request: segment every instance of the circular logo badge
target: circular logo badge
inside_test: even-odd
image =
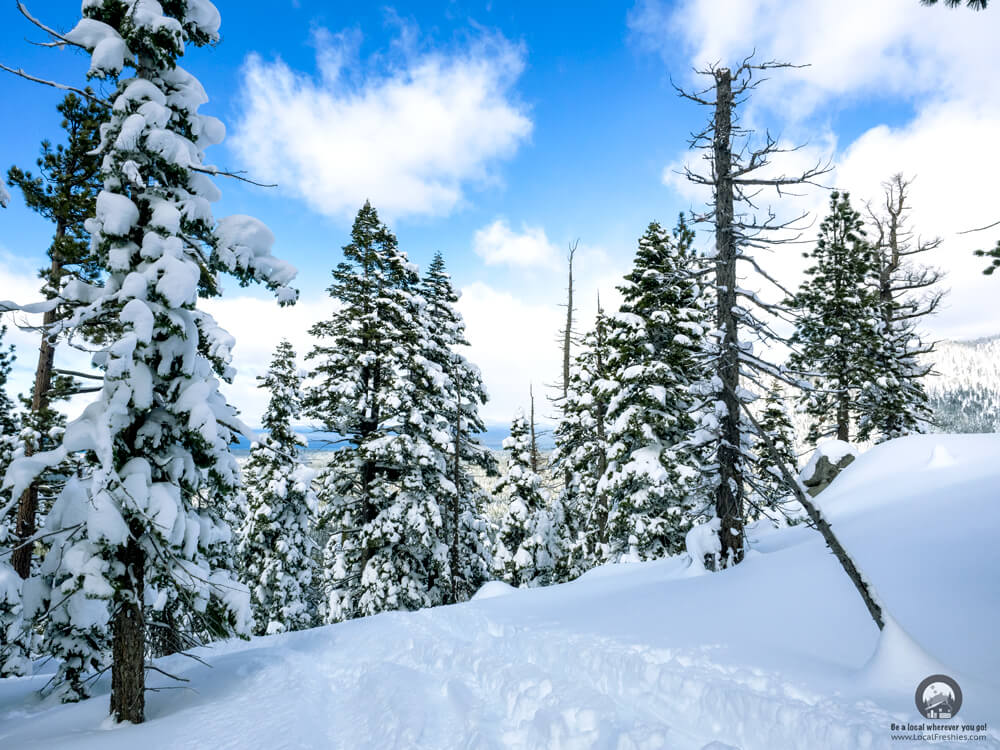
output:
[[[961,707],[963,698],[961,689],[957,682],[949,676],[938,674],[927,677],[918,685],[915,695],[915,701],[917,709],[925,718],[934,720],[945,719],[950,719],[956,716]]]

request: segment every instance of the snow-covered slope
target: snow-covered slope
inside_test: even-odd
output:
[[[935,351],[929,358],[934,364],[936,374],[926,379],[936,424],[944,432],[962,431],[969,432],[983,432],[1000,431],[1000,335],[973,341],[944,341],[937,344]]]
[[[743,564],[730,571],[693,576],[683,556],[654,563],[603,567],[570,584],[522,592],[491,585],[488,595],[464,605],[374,617],[298,633],[225,643],[199,652],[212,669],[178,655],[157,662],[161,668],[191,680],[183,688],[149,695],[147,723],[139,727],[106,725],[108,681],[99,684],[99,697],[80,705],[48,706],[31,695],[45,677],[0,681],[0,748],[522,748],[835,749],[915,747],[921,743],[892,740],[891,724],[923,723],[913,703],[914,690],[929,670],[941,669],[960,682],[965,700],[955,723],[989,724],[984,739],[935,747],[1000,747],[1000,649],[996,635],[1000,609],[1000,436],[933,436],[894,441],[862,454],[819,498],[842,541],[855,556],[898,626],[881,641],[858,596],[814,531],[804,527],[754,531],[754,550]],[[177,686],[153,672],[151,684]]]

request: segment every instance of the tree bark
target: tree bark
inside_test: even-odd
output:
[[[145,628],[141,603],[144,585],[144,554],[133,534],[119,557],[125,568],[125,574],[120,580],[122,601],[113,619],[112,626],[113,643],[112,684],[110,711],[116,721],[138,724],[144,721]]]
[[[532,472],[537,473],[538,469],[538,459],[535,428],[535,412],[533,392],[533,386],[529,384],[530,410],[530,464]]]
[[[846,550],[841,544],[819,509],[804,490],[798,477],[793,475],[786,465],[770,437],[762,428],[747,406],[740,403],[750,421],[756,428],[772,456],[788,487],[792,488],[798,500],[803,507],[861,596],[874,622],[880,630],[884,629],[885,622],[882,607],[873,591]]]
[[[607,467],[606,438],[605,419],[607,410],[604,401],[600,399],[596,399],[595,413],[596,431],[601,449],[598,456],[598,476],[603,477]],[[608,542],[607,522],[609,515],[608,497],[606,492],[599,492],[597,499],[597,519],[598,539],[603,545]],[[595,332],[596,338],[595,364],[597,373],[602,377],[604,376],[603,348],[605,343],[600,301],[598,296],[598,321]]]
[[[719,483],[716,489],[716,514],[720,519],[721,559],[724,568],[741,562],[744,556],[744,529],[743,484],[741,455],[740,402],[738,398],[740,357],[738,337],[738,323],[734,309],[736,302],[736,267],[738,251],[734,227],[734,192],[731,145],[733,96],[731,71],[727,68],[715,70],[716,92],[713,139],[713,155],[715,171],[715,200],[717,325],[723,334],[715,373],[723,384],[719,396],[726,408],[721,421],[721,436],[718,453]]]
[[[37,532],[38,490],[37,479],[20,495],[15,527],[16,544],[11,557],[11,565],[22,579],[27,579],[30,575],[34,544],[28,542]],[[54,358],[54,346],[48,337],[48,329],[58,319],[55,309],[43,313],[43,328],[36,369],[32,398],[31,411],[36,416],[48,409]],[[51,276],[57,277],[61,269],[58,259],[54,257],[51,263]],[[57,227],[53,246],[57,246],[58,240],[64,236],[65,229],[61,222]],[[31,456],[34,452],[34,446],[28,442],[25,446],[25,456]]]
[[[456,415],[454,429],[455,433],[453,451],[453,482],[455,486],[455,493],[451,510],[452,522],[452,533],[450,561],[451,565],[451,603],[458,603],[458,578],[460,566],[460,536],[459,532],[461,493],[461,406],[461,393],[459,390],[456,394]]]

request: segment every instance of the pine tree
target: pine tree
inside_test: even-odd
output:
[[[216,633],[246,632],[250,593],[218,564],[232,536],[223,511],[240,493],[239,469],[230,451],[238,425],[236,413],[219,392],[219,379],[232,380],[231,337],[197,306],[198,299],[221,294],[221,273],[232,273],[242,285],[261,280],[286,304],[297,296],[287,285],[295,270],[269,253],[275,237],[255,218],[234,215],[215,223],[210,208],[220,193],[209,177],[219,170],[202,164],[204,148],[222,140],[225,129],[218,120],[197,113],[206,96],[200,82],[176,64],[189,44],[199,46],[217,41],[220,18],[210,2],[137,5],[129,0],[89,0],[83,4],[84,18],[64,39],[91,52],[91,76],[114,81],[114,101],[101,128],[101,189],[94,214],[86,223],[104,283],[69,279],[60,294],[78,306],[70,319],[53,327],[52,334],[102,323],[111,324],[108,343],[93,359],[105,376],[98,396],[67,429],[61,447],[14,464],[6,480],[17,495],[28,486],[32,468],[60,463],[69,452],[88,451],[93,466],[91,477],[68,482],[47,518],[47,531],[54,535],[40,575],[52,593],[45,636],[69,655],[75,648],[61,630],[72,622],[74,637],[85,629],[112,635],[111,712],[116,720],[140,723],[144,718],[145,601],[154,613],[181,604],[185,613],[211,620],[205,627]],[[135,70],[132,78],[119,77],[126,66]]]
[[[425,303],[418,293],[416,269],[399,250],[395,236],[380,222],[374,208],[366,202],[356,217],[343,261],[333,271],[334,282],[327,292],[340,304],[332,319],[315,324],[310,333],[322,341],[306,357],[316,361],[311,375],[317,382],[306,395],[306,412],[343,443],[324,471],[320,492],[324,526],[331,533],[324,552],[327,621],[332,622],[394,609],[416,609],[443,603],[447,589],[448,552],[438,498],[446,496],[448,434],[439,428],[437,380],[445,375],[429,356]]]
[[[804,392],[802,400],[811,422],[807,439],[813,443],[832,434],[841,441],[849,441],[852,427],[859,414],[858,400],[863,388],[877,377],[875,355],[878,345],[878,297],[873,288],[877,280],[874,251],[866,240],[861,215],[851,207],[849,194],[833,191],[830,201],[830,213],[820,226],[820,235],[815,249],[804,256],[813,260],[806,280],[789,303],[799,314],[791,341],[793,352],[789,360],[789,367],[808,379],[814,387]]]
[[[494,491],[503,497],[506,506],[497,534],[493,563],[496,574],[511,585],[519,587],[543,586],[554,582],[557,561],[560,557],[559,542],[559,520],[549,505],[549,495],[542,485],[541,478],[533,466],[533,449],[529,423],[522,413],[513,420],[509,437],[504,440],[503,447],[510,454],[506,472]]]
[[[624,299],[619,311],[609,322],[608,465],[597,490],[608,494],[610,513],[608,521],[610,552],[613,559],[654,559],[680,551],[693,516],[700,465],[696,452],[684,445],[696,426],[691,414],[695,404],[689,387],[700,378],[699,355],[706,325],[700,287],[694,276],[696,259],[691,248],[693,235],[682,220],[672,235],[653,222],[640,240],[633,268],[620,288]]]
[[[300,416],[301,386],[292,345],[285,339],[278,344],[268,372],[258,379],[271,396],[262,420],[265,433],[253,445],[243,471],[247,497],[246,514],[238,534],[238,551],[241,575],[250,588],[256,634],[263,635],[302,629],[311,626],[313,616],[307,602],[306,592],[312,583],[313,566],[311,530],[316,509],[316,498],[311,486],[314,472],[302,462],[299,453],[302,440],[294,431],[292,422]]]
[[[926,431],[931,414],[924,380],[934,369],[928,358],[935,346],[923,340],[919,326],[940,307],[944,292],[935,289],[944,276],[939,270],[915,262],[915,257],[940,247],[940,239],[923,240],[915,238],[908,225],[908,191],[910,182],[897,173],[885,185],[885,210],[880,214],[869,208],[877,239],[873,242],[877,274],[873,287],[878,299],[878,326],[873,378],[863,388],[859,397],[859,440],[874,438],[877,442]]]
[[[779,382],[774,380],[771,385],[759,416],[759,424],[774,446],[778,456],[769,450],[760,450],[749,483],[751,487],[749,517],[755,520],[764,515],[766,510],[778,511],[778,504],[793,493],[793,488],[789,487],[782,476],[778,461],[791,470],[797,468],[798,462],[795,450],[794,429]]]
[[[84,99],[71,93],[57,106],[63,118],[61,126],[66,133],[66,143],[53,146],[48,140],[42,142],[37,175],[14,166],[8,170],[8,184],[21,190],[26,206],[54,225],[53,240],[47,251],[50,264],[40,272],[43,297],[48,300],[56,299],[65,281],[73,279],[94,283],[100,279],[100,268],[84,225],[86,219],[94,214],[96,196],[100,188],[100,158],[96,152],[100,142],[99,125],[108,115],[105,105],[93,99]],[[52,404],[76,390],[71,378],[54,373],[55,344],[49,332],[55,324],[72,315],[73,306],[61,305],[43,313],[42,332],[34,382],[26,416],[23,452],[27,455],[52,449],[60,442],[64,419]],[[61,486],[61,477],[66,474],[65,468],[28,486],[19,500],[15,533],[20,542],[12,558],[12,565],[23,579],[31,574],[33,545],[23,543],[33,536],[38,525],[37,516],[47,511]],[[101,330],[94,328],[87,337],[96,343],[102,338]]]
[[[30,662],[28,658],[27,635],[24,623],[22,599],[22,580],[9,562],[13,549],[18,542],[13,530],[13,519],[8,510],[13,504],[13,499],[6,490],[0,489],[0,678],[27,675],[30,671]],[[5,325],[0,325],[0,478],[4,475],[15,454],[18,438],[18,424],[13,401],[7,393],[7,381],[14,362],[14,346],[3,349],[3,340],[7,330]]]
[[[563,542],[563,554],[560,560],[560,579],[570,579],[608,559],[608,497],[606,492],[598,490],[598,484],[607,467],[607,410],[609,395],[606,385],[608,370],[607,318],[598,302],[598,311],[593,329],[584,336],[571,368],[567,393],[554,434],[555,446],[550,459],[554,471],[564,473],[567,477],[560,501],[571,520],[565,525],[569,529],[575,529],[577,533]]]
[[[441,254],[437,252],[421,281],[420,290],[426,304],[427,356],[445,376],[436,395],[440,402],[438,414],[440,427],[448,435],[447,476],[450,481],[442,486],[446,494],[439,499],[443,507],[444,534],[449,548],[449,588],[446,601],[452,603],[468,599],[490,578],[491,554],[488,523],[482,513],[487,497],[468,469],[474,466],[491,476],[498,472],[493,454],[476,438],[486,429],[478,410],[487,403],[488,397],[479,369],[462,355],[459,349],[467,346],[464,321],[455,307],[458,297],[453,288]]]

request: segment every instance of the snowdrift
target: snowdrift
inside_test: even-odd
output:
[[[924,722],[914,706],[914,691],[925,670],[939,667],[960,683],[965,701],[954,723],[988,724],[982,739],[934,747],[1000,747],[1000,647],[997,636],[1000,599],[1000,435],[934,436],[896,440],[859,456],[818,499],[835,530],[876,590],[893,622],[882,640],[854,589],[816,532],[804,527],[751,529],[752,550],[744,564],[728,572],[694,575],[686,558],[600,568],[567,585],[512,592],[495,586],[471,603],[411,613],[396,613],[290,634],[223,643],[197,652],[212,668],[177,655],[159,661],[161,668],[191,680],[183,688],[149,694],[146,725],[117,727],[106,722],[109,682],[99,682],[95,699],[72,706],[49,705],[34,694],[47,677],[0,680],[0,748],[551,748],[804,750],[917,747],[922,743],[892,739],[891,725]],[[150,686],[178,686],[152,673]]]

